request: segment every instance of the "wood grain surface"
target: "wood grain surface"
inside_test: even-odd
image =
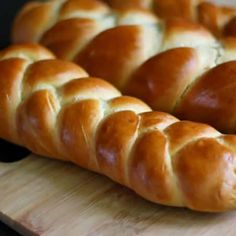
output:
[[[139,235],[192,236],[196,235],[207,236],[236,235],[236,211],[220,214],[197,213],[186,209],[167,207],[151,203],[143,199],[128,189],[114,183],[105,177],[89,172],[71,164],[61,162],[42,158],[34,156],[31,156],[21,161],[12,164],[0,163],[0,219],[24,235],[50,235],[61,236],[59,235],[75,236],[79,235],[84,236],[114,236],[119,235],[126,236]]]

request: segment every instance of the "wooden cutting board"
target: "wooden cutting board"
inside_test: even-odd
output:
[[[24,235],[87,236],[114,236],[118,235],[127,236],[139,235],[192,236],[196,235],[209,236],[236,235],[236,211],[222,214],[211,214],[194,212],[185,209],[166,207],[151,203],[142,199],[130,190],[114,183],[107,178],[82,169],[74,165],[57,161],[37,157],[32,155],[21,161],[12,164],[0,163],[0,219],[13,228]]]

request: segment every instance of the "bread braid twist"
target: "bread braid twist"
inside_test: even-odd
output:
[[[147,10],[135,7],[126,7],[116,10],[114,10],[99,0],[48,0],[45,2],[31,2],[26,4],[16,17],[13,27],[12,34],[13,42],[17,43],[32,42],[40,42],[55,52],[58,57],[69,60],[73,60],[75,56],[81,52],[85,46],[89,44],[91,40],[103,31],[110,32],[109,29],[118,31],[120,34],[123,31],[130,33],[137,39],[137,46],[144,43],[148,44],[145,49],[146,58],[171,48],[187,46],[196,48],[201,47],[219,48],[222,46],[214,38],[211,34],[199,25],[180,20],[175,19],[164,21],[159,20],[153,13]],[[129,5],[132,1],[129,0],[121,5]]]
[[[194,22],[198,22],[202,24],[207,28],[215,35],[219,37],[224,36],[236,36],[236,8],[228,6],[222,6],[218,5],[206,0],[149,0],[131,0],[127,1],[117,0],[102,0],[107,3],[112,7],[116,9],[133,8],[138,8],[147,9],[152,11],[161,18],[165,19],[170,18],[176,17],[180,18]]]
[[[101,2],[108,4],[113,10],[120,11],[127,9],[130,10],[141,10],[153,12],[154,14],[163,19],[173,18],[175,17],[184,19],[189,21],[201,23],[215,35],[219,37],[224,36],[236,36],[236,7],[221,6],[205,0],[170,0],[166,1],[160,0],[129,0],[125,1],[119,0],[78,0],[50,0],[52,1],[45,4],[38,3],[28,3],[23,12],[27,16],[28,12],[31,16],[36,17],[37,24],[39,29],[34,30],[31,23],[27,23],[32,29],[26,36],[20,35],[23,37],[27,38],[40,31],[45,27],[51,26],[55,23],[57,14],[59,11],[59,18],[62,19],[64,13],[60,11],[60,5],[67,1],[70,3],[64,5],[69,5],[66,10],[72,11],[79,7],[82,8],[82,14],[87,18],[87,13],[93,13],[89,16],[97,16],[96,14],[100,11],[105,16],[109,11],[105,5]],[[72,16],[81,16],[81,15],[75,14]],[[50,10],[55,13],[50,14]],[[40,17],[42,21],[38,21]],[[29,13],[31,11],[35,12],[33,13]]]
[[[151,111],[147,105],[136,98],[121,96],[120,92],[108,83],[100,79],[89,77],[85,71],[73,63],[53,59],[53,55],[39,46],[31,44],[32,45],[21,45],[9,47],[0,53],[0,97],[0,137],[26,147],[35,153],[45,156],[73,162],[80,166],[105,175],[117,182],[130,188],[148,200],[167,205],[185,207],[201,211],[225,211],[236,207],[236,148],[236,136],[230,135],[223,135],[208,125],[186,121],[180,121],[174,117],[165,113]]]
[[[212,32],[215,36],[219,37],[226,36],[236,36],[236,9],[234,5],[234,7],[226,6],[221,6],[211,2],[207,0],[172,0],[166,1],[158,0],[154,0],[154,9],[156,13],[159,17],[166,18],[173,17],[173,16],[182,18],[201,23]]]
[[[200,26],[180,20],[174,20],[160,21],[151,13],[140,8],[125,8],[114,11],[99,0],[55,0],[42,3],[28,3],[16,19],[13,31],[14,41],[39,41],[52,50],[59,58],[74,60],[93,76],[104,78],[126,94],[138,97],[148,103],[152,108],[174,114],[180,118],[204,122],[212,125],[223,132],[236,133],[236,124],[235,73],[236,62],[222,63],[236,59],[236,39],[227,39],[218,41],[207,31]],[[135,2],[125,1],[129,5]]]

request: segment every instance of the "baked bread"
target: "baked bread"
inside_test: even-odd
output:
[[[222,63],[236,59],[236,39],[231,38],[218,41],[205,29],[199,25],[176,19],[161,21],[149,12],[139,8],[125,8],[114,11],[99,0],[68,0],[66,1],[49,1],[42,3],[31,2],[17,15],[13,30],[13,38],[15,42],[39,41],[50,49],[60,58],[75,61],[93,76],[101,77],[113,84],[125,94],[138,97],[145,101],[154,109],[171,113],[183,119],[205,122],[226,133],[236,133],[236,117],[235,82],[236,76],[235,72],[236,62]],[[132,0],[125,2],[131,4]]]
[[[182,47],[206,47],[215,48],[220,47],[219,43],[209,32],[199,25],[179,19],[173,19],[165,21],[159,20],[152,12],[140,7],[127,7],[134,1],[122,1],[125,7],[120,9],[114,10],[104,3],[99,0],[50,0],[43,2],[30,2],[26,4],[16,17],[13,25],[12,34],[12,39],[14,43],[40,42],[44,45],[52,50],[60,59],[73,60],[96,36],[111,30],[117,29],[114,33],[114,38],[116,38],[115,32],[125,34],[131,34],[128,41],[132,41],[132,38],[139,40],[135,46],[146,44],[143,54],[148,58],[153,55],[171,48]],[[125,39],[119,39],[114,42],[122,40],[121,44]]]
[[[144,198],[157,203],[173,206],[184,207],[199,211],[219,212],[234,209],[236,205],[236,135],[223,135],[208,125],[186,121],[181,121],[166,113],[152,111],[144,102],[135,98],[124,96],[113,86],[101,79],[89,77],[82,68],[70,62],[56,60],[50,52],[35,44],[11,46],[0,53],[0,109],[0,137],[7,140],[26,147],[37,154],[75,163],[80,166],[105,175],[115,181],[132,189]]]
[[[117,11],[119,20],[119,12],[130,11],[148,11],[163,19],[174,18],[181,18],[193,22],[198,22],[202,24],[212,32],[216,37],[227,36],[232,36],[236,37],[236,7],[222,6],[213,3],[207,0],[128,0],[124,1],[122,0],[51,0],[43,4],[38,2],[32,2],[25,5],[23,12],[33,21],[27,23],[27,26],[31,28],[31,32],[27,32],[26,38],[40,32],[45,26],[47,29],[60,19],[64,19],[69,17],[78,17],[82,16],[87,18],[88,13],[94,20],[94,17],[101,20],[101,18],[107,18],[111,12]],[[114,10],[108,9],[107,5],[101,3],[104,2]],[[35,20],[37,23],[37,28],[33,27]],[[98,12],[102,13],[102,17],[97,16]],[[61,11],[59,7],[63,6]],[[78,10],[79,8],[83,10]]]
[[[130,0],[126,1],[118,0],[102,0],[107,3],[112,7],[116,9],[133,8],[138,8],[147,9],[153,11],[159,17],[164,19],[176,17],[184,19],[190,21],[194,22],[198,22],[202,24],[218,37],[225,36],[232,36],[236,37],[236,7],[223,6],[215,4],[207,0]]]
[[[174,17],[179,17],[201,23],[202,24],[218,37],[225,36],[236,36],[236,8],[234,7],[222,6],[218,5],[206,0],[170,0],[166,1],[160,0],[154,0],[155,4],[155,10],[157,14],[161,17],[166,18],[176,16]]]

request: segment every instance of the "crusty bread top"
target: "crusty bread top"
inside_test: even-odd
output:
[[[130,188],[148,200],[167,205],[185,207],[200,211],[220,212],[236,208],[236,177],[235,173],[236,165],[236,135],[223,135],[208,125],[186,121],[181,121],[166,113],[152,111],[145,103],[138,99],[132,97],[122,96],[118,90],[106,81],[91,77],[80,67],[70,62],[56,60],[52,54],[36,44],[12,46],[0,53],[0,137],[26,147],[37,154],[75,163],[83,167],[105,175],[117,182]]]

